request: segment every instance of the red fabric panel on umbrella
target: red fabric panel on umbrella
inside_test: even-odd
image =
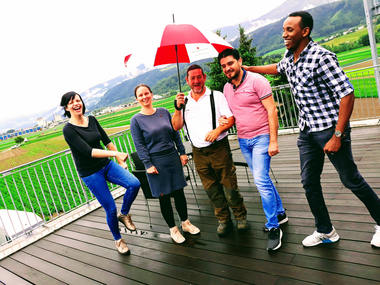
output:
[[[191,25],[186,24],[182,24],[178,25],[173,24],[171,25],[167,25],[163,33],[160,47],[172,45],[188,44],[193,43],[210,43],[207,39],[198,29]]]
[[[233,48],[225,45],[216,44],[212,44],[212,45],[217,51],[219,53],[226,49],[231,49]]]
[[[124,60],[125,67],[127,67],[127,63],[132,54],[130,54],[126,56]]]
[[[155,66],[166,64],[170,64],[175,63],[177,62],[176,59],[175,47],[173,46],[166,46],[162,47],[158,47],[156,55],[154,65]],[[177,47],[178,55],[178,63],[189,63],[190,61],[186,50],[186,46],[184,45],[178,45]]]

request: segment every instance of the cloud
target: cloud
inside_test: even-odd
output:
[[[0,113],[0,120],[2,124],[8,119],[23,115],[31,115],[38,111],[58,105],[63,94],[71,90],[80,93],[89,88],[123,74],[130,72],[142,64],[153,68],[154,55],[160,41],[164,26],[172,23],[172,15],[174,12],[176,23],[191,23],[210,30],[220,27],[224,23],[236,23],[254,15],[260,16],[286,0],[271,0],[270,5],[261,1],[241,0],[237,9],[231,1],[206,1],[195,0],[190,2],[181,0],[139,1],[111,0],[107,1],[93,0],[67,0],[63,1],[37,0],[21,0],[19,1],[1,1],[0,6],[0,16],[2,51],[0,55],[1,96]],[[133,53],[126,68],[123,62],[125,55]]]

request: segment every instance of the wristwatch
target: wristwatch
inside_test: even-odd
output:
[[[337,130],[335,130],[335,133],[334,133],[337,138],[341,138],[342,136],[342,135],[341,131]]]

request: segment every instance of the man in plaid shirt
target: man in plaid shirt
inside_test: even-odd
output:
[[[283,36],[285,45],[287,49],[283,58],[279,63],[265,66],[258,66],[244,67],[247,71],[270,74],[286,74],[299,110],[299,123],[300,133],[297,144],[299,151],[301,163],[301,174],[302,182],[310,208],[314,216],[317,229],[313,234],[305,238],[302,242],[304,246],[313,246],[323,243],[331,243],[339,240],[339,236],[332,225],[323,195],[320,179],[323,168],[325,153],[337,171],[344,186],[351,190],[365,205],[377,224],[375,227],[376,231],[371,241],[371,245],[380,247],[380,199],[363,178],[359,172],[352,156],[349,119],[354,105],[354,89],[347,77],[339,65],[335,54],[314,43],[310,36],[313,26],[313,18],[308,12],[300,11],[289,14],[283,25]]]

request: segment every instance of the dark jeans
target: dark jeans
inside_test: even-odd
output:
[[[329,233],[332,229],[332,225],[327,208],[325,204],[320,181],[320,177],[323,169],[325,155],[323,151],[323,147],[332,137],[336,127],[317,132],[311,132],[307,129],[301,131],[298,140],[297,145],[299,149],[302,182],[310,208],[315,218],[315,222],[318,232],[323,233]],[[345,187],[349,189],[362,201],[377,224],[380,225],[380,199],[360,174],[354,161],[352,154],[351,146],[350,127],[348,126],[344,132],[344,136],[341,140],[341,147],[337,153],[328,155],[329,159],[334,166],[338,173],[341,181]]]

